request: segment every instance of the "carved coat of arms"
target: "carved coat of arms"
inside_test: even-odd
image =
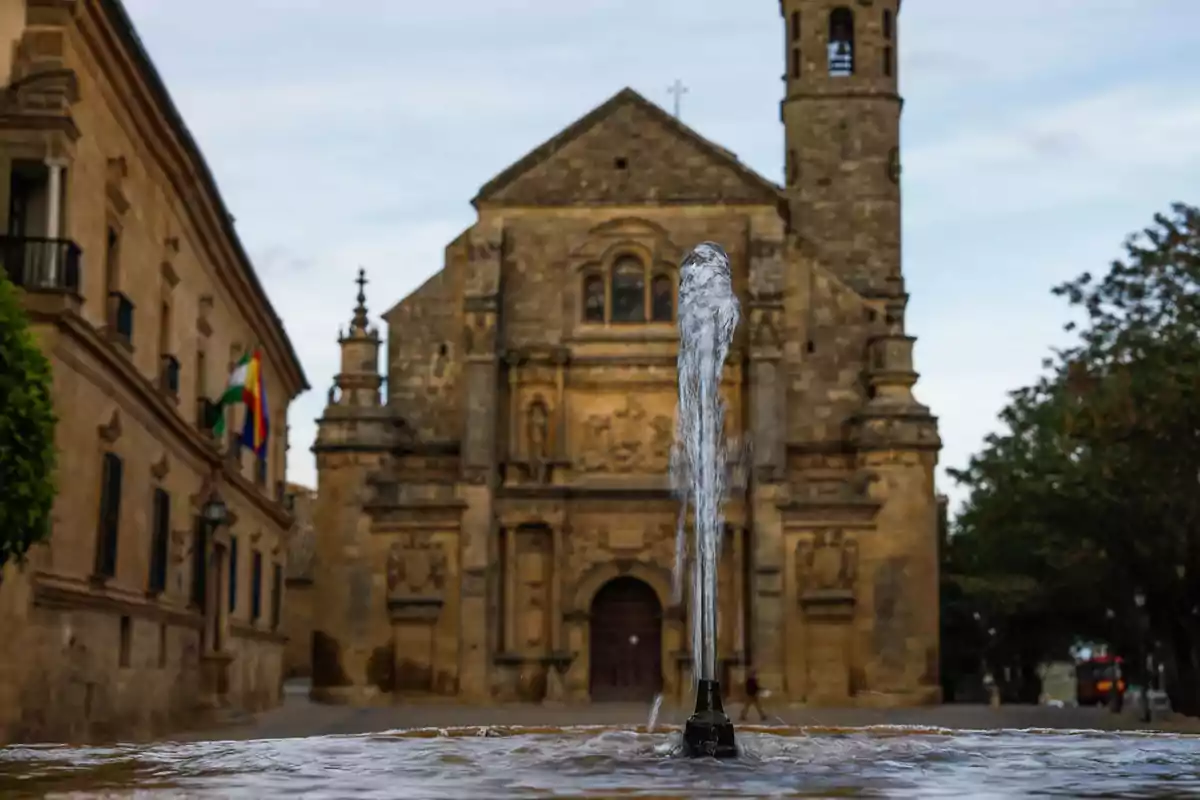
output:
[[[583,452],[579,466],[583,472],[602,472],[625,473],[665,469],[673,439],[674,427],[670,417],[660,416],[650,418],[642,404],[634,397],[627,397],[624,406],[609,415],[592,415],[586,420],[583,441]]]
[[[412,540],[393,544],[389,552],[387,564],[387,584],[389,596],[439,596],[445,584],[446,570],[446,557],[442,545],[429,541]]]
[[[825,530],[816,532],[811,539],[803,539],[797,545],[795,553],[795,566],[797,579],[802,592],[831,590],[852,591],[857,581],[858,559],[858,542],[853,538],[847,536],[843,530]]]

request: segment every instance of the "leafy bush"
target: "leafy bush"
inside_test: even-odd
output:
[[[56,491],[54,476],[56,462],[55,431],[57,420],[53,407],[51,366],[34,339],[15,287],[0,269],[0,570],[10,561],[22,563],[31,546],[49,537],[51,513]]]

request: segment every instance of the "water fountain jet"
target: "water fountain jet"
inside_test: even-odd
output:
[[[693,511],[692,596],[690,605],[696,699],[695,708],[683,731],[683,752],[690,757],[730,758],[738,755],[733,726],[722,705],[720,683],[716,675],[717,557],[723,525],[721,505],[725,495],[726,457],[724,441],[724,408],[719,391],[724,363],[740,317],[738,301],[732,289],[730,261],[721,245],[706,241],[696,246],[681,264],[679,299],[680,345],[678,359],[679,400],[676,439],[671,468],[673,484],[681,503],[677,544],[681,554],[686,541],[684,530],[687,504]]]

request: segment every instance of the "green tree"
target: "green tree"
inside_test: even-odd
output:
[[[1200,210],[1179,203],[1126,243],[1126,258],[1114,262],[1102,279],[1087,273],[1054,289],[1082,318],[1066,327],[1077,332],[1078,342],[1046,361],[1047,374],[1034,385],[1015,392],[1001,419],[1007,430],[990,438],[965,469],[953,474],[970,491],[946,566],[973,603],[987,605],[1020,640],[1045,657],[1073,636],[1097,636],[1125,644],[1127,652],[1160,642],[1159,652],[1172,668],[1169,687],[1176,709],[1199,713],[1200,571]],[[1132,608],[1135,590],[1146,596],[1145,612]]]
[[[0,270],[0,570],[10,561],[22,562],[29,549],[49,536],[51,511],[55,495],[54,473],[56,461],[55,435],[56,421],[51,394],[52,380],[50,364],[35,342],[15,288]]]

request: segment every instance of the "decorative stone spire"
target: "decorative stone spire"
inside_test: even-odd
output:
[[[356,282],[359,288],[357,296],[357,303],[351,323],[351,332],[366,332],[369,322],[367,314],[365,291],[365,286],[368,281],[365,276],[365,269],[360,268]]]
[[[381,404],[380,389],[382,382],[378,370],[378,356],[381,341],[378,330],[370,326],[366,305],[365,286],[367,282],[364,269],[360,268],[356,282],[358,286],[357,302],[349,329],[338,338],[341,349],[341,369],[330,392],[329,405],[357,407],[377,407]]]

